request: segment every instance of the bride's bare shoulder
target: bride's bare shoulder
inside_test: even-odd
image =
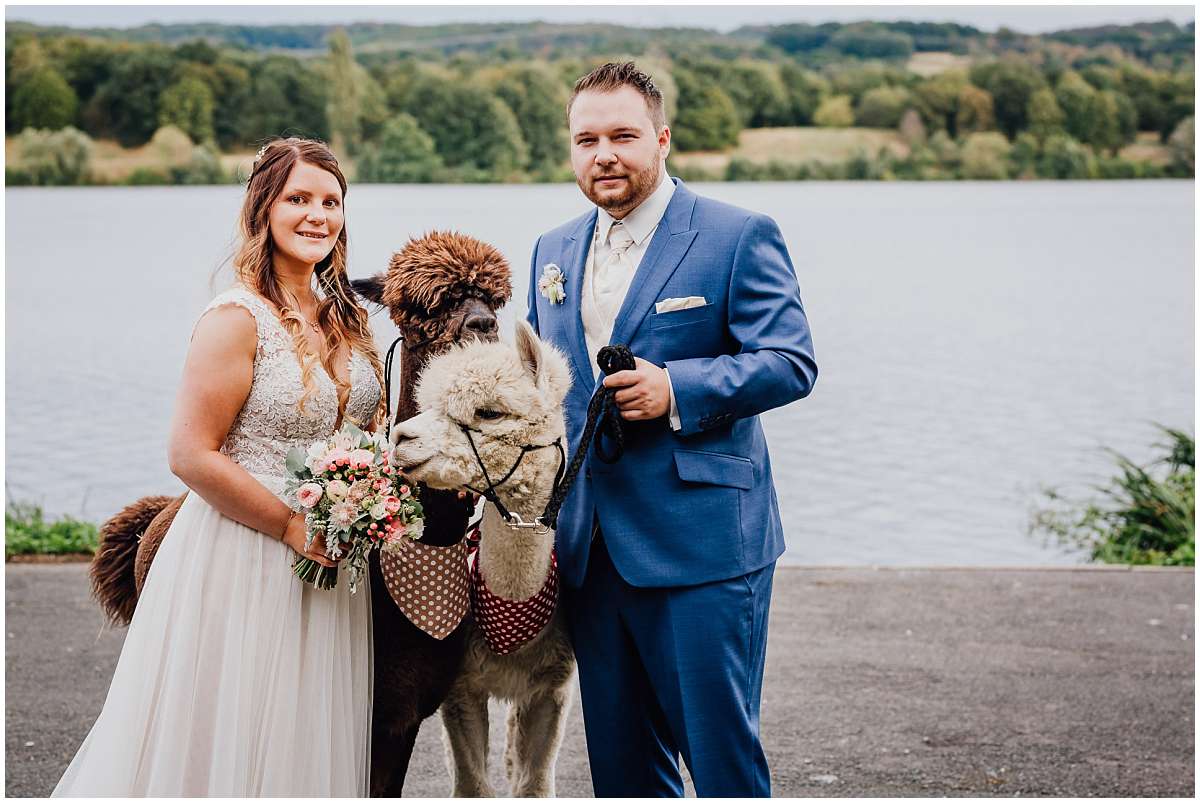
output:
[[[217,355],[246,355],[253,358],[258,340],[256,321],[252,313],[245,306],[230,301],[208,308],[198,321],[192,334],[191,349]]]

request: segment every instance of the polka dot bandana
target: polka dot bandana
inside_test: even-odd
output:
[[[389,594],[402,612],[417,627],[435,639],[442,640],[455,630],[466,615],[469,608],[469,580],[464,542],[448,547],[426,545],[406,538],[380,551],[380,565]]]
[[[472,561],[470,583],[472,608],[476,624],[483,634],[488,647],[496,654],[504,655],[518,650],[539,634],[550,621],[557,603],[559,583],[557,569],[556,553],[552,552],[548,575],[542,588],[536,595],[524,600],[510,600],[494,595],[487,587],[480,573],[477,559]]]

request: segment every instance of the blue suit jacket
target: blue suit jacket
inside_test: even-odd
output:
[[[676,179],[677,189],[637,270],[615,322],[611,343],[626,343],[635,355],[669,370],[682,428],[672,432],[666,415],[651,422],[626,423],[625,455],[615,464],[604,464],[591,451],[559,515],[556,539],[559,567],[565,582],[579,588],[585,575],[594,519],[598,519],[613,564],[628,583],[642,588],[692,585],[744,575],[774,562],[785,548],[765,437],[758,414],[808,395],[818,375],[809,330],[793,268],[777,225],[770,218],[695,195]],[[578,449],[590,397],[600,382],[592,377],[580,312],[584,268],[597,216],[594,210],[538,238],[532,257],[528,319],[538,334],[568,355],[573,368],[573,386],[565,402],[571,455]],[[541,271],[552,262],[564,272],[566,301],[554,305],[537,290]],[[657,315],[656,301],[687,296],[704,296],[708,305]]]

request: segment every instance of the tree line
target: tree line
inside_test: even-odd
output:
[[[267,137],[291,132],[325,139],[354,160],[359,181],[559,180],[569,177],[564,109],[572,81],[605,56],[538,58],[507,51],[450,55],[396,51],[355,55],[351,35],[338,28],[324,38],[324,50],[309,56],[259,52],[196,40],[171,45],[24,29],[6,39],[6,134],[74,129],[86,139],[112,139],[127,147],[143,146],[163,127],[177,128],[208,153],[195,158],[211,163],[214,152],[252,148]],[[1163,143],[1187,128],[1194,113],[1194,65],[1170,55],[1170,31],[1138,33],[1140,46],[1159,41],[1156,66],[1112,44],[1119,30],[1090,45],[1027,36],[1002,53],[973,60],[968,66],[927,76],[909,70],[897,55],[920,50],[979,50],[979,32],[966,26],[925,23],[828,25],[785,25],[759,31],[759,50],[687,49],[669,56],[656,52],[637,56],[663,90],[677,152],[730,149],[745,128],[800,126],[896,128],[909,139],[918,126],[923,138],[940,134],[961,146],[969,135],[993,131],[1013,146],[1025,135],[1041,147],[1049,140],[1088,147],[1095,155],[1112,157],[1142,131],[1154,132]],[[804,55],[823,54],[815,65]]]

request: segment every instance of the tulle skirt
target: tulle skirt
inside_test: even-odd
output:
[[[289,570],[295,554],[285,544],[225,517],[193,492],[182,506],[156,556],[136,608],[102,712],[54,791],[54,796],[365,796],[368,788],[371,717],[372,650],[369,588],[352,595],[344,581],[331,591],[318,590],[296,579]]]

